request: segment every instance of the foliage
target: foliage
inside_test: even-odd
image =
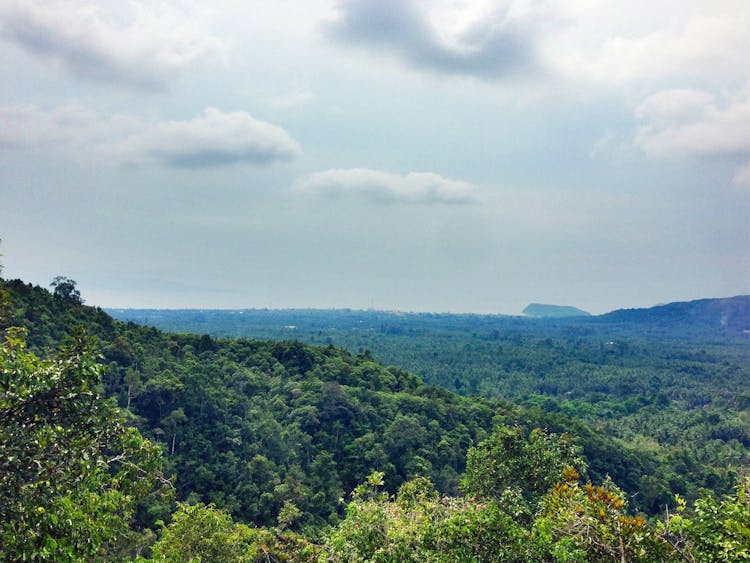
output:
[[[91,350],[91,342],[81,333],[52,360],[42,360],[25,349],[25,330],[9,329],[0,350],[0,524],[0,543],[5,558],[61,561],[97,557],[112,557],[127,550],[139,538],[128,528],[137,502],[162,482],[160,449],[127,424],[124,414],[96,392],[101,376],[101,368]]]
[[[686,502],[678,497],[678,513],[668,517],[664,527],[665,534],[672,537],[675,544],[682,547],[683,552],[690,554],[689,560],[700,562],[733,562],[750,561],[750,484],[746,476],[736,485],[736,494],[726,496],[719,501],[708,495],[695,502],[692,518],[686,516],[685,511]]]
[[[527,435],[521,427],[499,426],[490,437],[468,450],[466,472],[460,486],[464,493],[481,497],[499,499],[510,489],[515,490],[528,501],[535,504],[561,477],[566,469],[577,474],[585,469],[585,463],[579,454],[579,449],[573,444],[572,437],[566,434],[559,436],[534,429]]]
[[[404,484],[392,501],[386,493],[377,492],[383,475],[373,474],[355,494],[347,509],[347,516],[329,536],[327,544],[331,561],[353,562],[376,561],[388,562],[465,561],[523,561],[525,531],[495,502],[479,502],[474,499],[451,498],[439,495],[428,478],[420,477]]]
[[[534,544],[539,558],[543,560],[588,562],[593,561],[667,562],[677,560],[678,554],[641,516],[631,516],[626,513],[626,503],[622,491],[608,479],[603,485],[595,486],[589,482],[582,486],[578,482],[577,475],[569,474],[567,481],[556,485],[544,499],[543,509],[533,525]]]
[[[17,282],[7,282],[13,301],[14,322],[31,327],[30,345],[41,351],[66,336],[75,323],[84,323],[100,340],[108,370],[104,380],[106,394],[116,397],[122,407],[128,406],[142,432],[163,446],[167,471],[180,475],[176,483],[178,500],[212,503],[242,522],[268,526],[280,525],[315,536],[342,517],[345,506],[338,500],[373,470],[388,472],[387,488],[393,493],[401,483],[419,474],[428,474],[443,493],[455,493],[468,447],[484,438],[497,412],[498,404],[465,398],[423,384],[418,378],[400,369],[382,367],[365,354],[355,355],[333,347],[313,347],[297,342],[226,341],[204,336],[164,334],[154,329],[116,322],[95,308],[72,306],[52,297],[47,291]],[[139,525],[153,527],[157,519],[165,519],[163,505],[149,501],[137,511]]]
[[[250,545],[254,530],[243,524],[234,523],[230,516],[212,506],[179,504],[177,510],[172,516],[172,521],[163,531],[161,538],[153,547],[153,560],[194,562],[205,561],[237,561],[248,560],[250,555]]]
[[[211,505],[198,504],[190,505],[180,503],[172,518],[172,522],[163,531],[160,539],[153,547],[153,561],[162,561],[178,563],[189,563],[262,562],[293,561],[301,563],[317,561],[322,554],[322,548],[295,534],[265,529],[257,529],[241,523],[234,522],[231,516]]]
[[[54,290],[54,296],[58,298],[72,303],[79,304],[83,303],[80,292],[77,288],[77,284],[74,280],[61,276],[56,276],[50,285]]]
[[[519,509],[520,497],[506,496],[497,500],[480,501],[471,497],[457,498],[438,495],[427,478],[419,478],[404,484],[395,499],[379,491],[371,482],[364,484],[348,506],[346,518],[328,535],[327,544],[330,561],[390,562],[403,561],[465,561],[616,562],[624,561],[645,563],[739,561],[750,561],[747,492],[747,483],[739,485],[737,495],[729,495],[719,502],[707,497],[695,503],[692,518],[683,504],[681,513],[667,517],[666,522],[653,525],[641,516],[629,514],[622,491],[609,480],[598,486],[588,482],[581,486],[576,471],[567,470],[564,481],[556,484],[544,497],[539,510],[528,524],[513,516]]]
[[[580,476],[573,467],[563,470],[562,478],[542,498],[531,519],[518,517],[529,509],[525,501],[510,485],[499,498],[447,497],[438,494],[428,479],[420,477],[404,484],[394,498],[380,491],[383,475],[375,472],[354,493],[345,518],[328,536],[327,545],[332,561],[388,562],[405,561],[446,561],[631,562],[647,563],[737,561],[750,561],[750,510],[746,480],[738,486],[736,495],[729,495],[719,502],[709,497],[697,501],[690,517],[684,501],[680,501],[680,513],[654,525],[642,516],[629,514],[623,492],[609,478],[601,485],[579,482]],[[493,456],[491,448],[476,448],[476,452]],[[501,429],[494,436],[508,434]]]

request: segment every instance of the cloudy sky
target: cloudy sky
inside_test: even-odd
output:
[[[529,301],[573,305],[595,312],[674,301],[750,293],[750,4],[747,0],[267,0],[218,0],[214,2],[0,0],[0,231],[3,274],[46,286],[56,274],[75,278],[87,303],[103,306],[176,308],[335,307],[518,314]]]

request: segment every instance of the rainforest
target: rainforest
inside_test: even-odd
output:
[[[493,316],[417,315],[347,311],[245,311],[240,325],[229,312],[119,311],[117,316],[169,326],[169,331],[114,318],[100,308],[85,306],[72,280],[58,278],[51,291],[16,280],[2,280],[2,386],[0,390],[0,486],[4,560],[323,561],[737,561],[750,559],[750,509],[746,469],[750,460],[750,397],[746,388],[750,367],[747,340],[748,297],[705,301],[591,317],[546,320]]]

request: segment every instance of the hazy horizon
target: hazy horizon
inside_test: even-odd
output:
[[[271,308],[382,310],[516,315],[532,302],[578,307],[593,314],[679,301],[750,294],[750,70],[750,3],[740,0],[599,3],[593,0],[401,0],[219,1],[204,6],[188,0],[116,2],[109,0],[0,1],[0,232],[3,275],[47,287],[56,274],[75,279],[87,303],[106,308],[218,309]]]

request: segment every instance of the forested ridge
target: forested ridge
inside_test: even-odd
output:
[[[329,344],[314,346],[296,340],[266,341],[168,333],[149,327],[116,321],[100,309],[84,306],[76,295],[49,292],[17,280],[2,282],[2,326],[7,336],[2,397],[4,409],[12,406],[10,375],[35,369],[31,357],[51,357],[62,343],[77,342],[85,359],[79,326],[98,340],[90,353],[102,354],[96,368],[86,367],[91,378],[100,372],[101,384],[90,387],[113,399],[107,404],[137,429],[138,435],[161,448],[161,468],[150,467],[152,486],[137,492],[138,502],[119,512],[130,532],[104,534],[92,557],[145,556],[165,560],[188,558],[243,560],[538,560],[679,560],[686,553],[698,560],[713,549],[710,540],[701,548],[701,535],[731,519],[734,529],[722,548],[735,561],[747,556],[747,484],[740,471],[748,456],[747,408],[736,385],[743,352],[709,349],[683,361],[701,366],[701,357],[720,357],[725,369],[712,392],[730,407],[727,419],[716,409],[704,409],[702,424],[676,415],[700,416],[679,404],[647,387],[625,408],[614,403],[606,417],[584,412],[586,405],[601,411],[603,406],[581,392],[580,402],[532,393],[515,403],[488,392],[485,397],[465,396],[427,384],[404,369],[379,365],[367,349],[349,352]],[[517,372],[538,373],[554,365],[554,355],[569,353],[554,338],[489,332],[484,342],[512,342],[521,363],[520,347],[534,345],[530,359],[549,358],[538,366],[520,363]],[[639,423],[652,424],[661,409],[668,414],[661,424],[675,448],[673,456],[643,438],[626,434]],[[52,558],[61,542],[48,521],[52,542],[39,547],[36,559]],[[55,359],[64,370],[72,344]],[[680,440],[680,423],[698,431]],[[12,519],[4,523],[6,538],[17,532]],[[619,366],[626,371],[633,355],[621,354]],[[613,422],[628,416],[635,417],[618,431]],[[714,432],[710,453],[702,432]],[[6,450],[15,434],[2,434]],[[673,516],[662,517],[668,505]],[[606,357],[610,349],[594,350]]]

